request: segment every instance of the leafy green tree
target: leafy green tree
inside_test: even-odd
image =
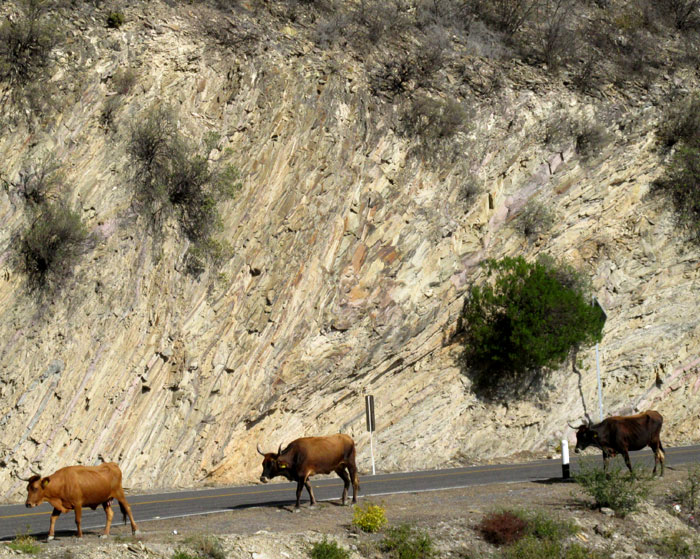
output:
[[[583,280],[572,268],[548,258],[542,258],[534,263],[528,263],[523,257],[508,258],[486,261],[488,282],[473,287],[463,309],[463,322],[465,330],[465,357],[467,366],[474,371],[476,389],[494,389],[504,381],[517,381],[529,377],[528,373],[538,372],[560,365],[575,347],[600,340],[602,333],[602,320],[597,309],[590,305],[584,295]]]

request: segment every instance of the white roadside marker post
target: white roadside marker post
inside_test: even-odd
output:
[[[372,471],[372,475],[376,475],[375,466],[375,462],[373,450],[373,433],[375,429],[374,400],[373,395],[365,395],[366,411],[366,417],[367,429],[370,435],[370,447],[371,455]]]
[[[564,439],[561,442],[562,471],[562,478],[566,480],[570,478],[569,450],[568,445],[568,441]]]

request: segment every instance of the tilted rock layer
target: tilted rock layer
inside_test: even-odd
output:
[[[375,460],[380,471],[471,463],[516,455],[551,455],[561,438],[573,436],[566,423],[598,415],[595,352],[590,347],[553,374],[540,395],[503,405],[475,397],[461,361],[458,319],[467,290],[480,275],[482,259],[546,253],[569,262],[591,277],[594,294],[609,313],[600,352],[605,414],[655,408],[665,416],[663,440],[667,446],[699,441],[700,380],[699,250],[685,241],[667,201],[646,194],[664,167],[653,133],[660,114],[651,91],[637,97],[582,97],[528,66],[464,56],[465,71],[481,72],[487,66],[503,76],[504,86],[490,97],[473,96],[468,130],[458,151],[436,163],[392,130],[395,114],[370,93],[360,62],[346,51],[318,49],[293,26],[270,22],[272,39],[245,50],[223,47],[202,31],[202,22],[214,17],[203,5],[177,9],[150,1],[126,8],[126,25],[113,31],[87,16],[74,23],[73,41],[62,46],[52,80],[61,84],[62,62],[80,67],[80,80],[70,83],[57,117],[31,131],[22,123],[4,128],[0,140],[3,177],[16,177],[27,159],[44,150],[60,161],[71,206],[78,210],[94,238],[64,290],[46,303],[27,291],[24,277],[10,264],[17,235],[26,225],[26,212],[10,190],[0,190],[0,488],[4,500],[18,500],[30,467],[46,473],[64,465],[114,460],[121,465],[127,487],[138,489],[252,481],[261,473],[256,442],[268,452],[298,436],[347,432],[357,441],[360,470],[370,470],[370,445],[365,426],[364,395],[374,394],[376,407]],[[244,183],[236,199],[219,208],[234,256],[218,270],[195,279],[183,271],[187,246],[173,221],[156,238],[133,210],[133,170],[126,150],[131,126],[156,104],[173,108],[182,133],[207,148],[211,163],[235,163]],[[569,137],[556,144],[545,141],[546,128],[570,118],[603,121],[610,136],[595,154],[582,158]],[[531,243],[515,231],[513,221],[529,200],[543,200],[557,217],[552,228]],[[117,106],[114,131],[106,131],[100,117],[117,69],[135,68],[138,80]],[[242,8],[221,24],[239,25],[255,15]],[[473,200],[464,197],[464,185],[475,177],[482,188]],[[678,75],[675,84],[690,90],[698,85],[691,76]]]

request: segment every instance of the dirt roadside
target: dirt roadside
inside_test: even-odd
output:
[[[584,494],[576,484],[554,481],[494,484],[457,489],[361,498],[360,504],[369,502],[384,506],[389,525],[410,524],[429,534],[435,543],[440,558],[493,557],[497,550],[482,539],[475,527],[487,512],[505,508],[543,511],[553,518],[571,520],[579,530],[572,538],[589,548],[604,552],[614,558],[663,557],[654,553],[648,543],[675,532],[684,532],[691,538],[697,535],[672,509],[671,493],[688,477],[684,469],[668,471],[664,478],[653,480],[651,497],[635,512],[622,519],[591,509],[592,500]],[[80,557],[95,559],[106,557],[151,557],[172,558],[176,551],[193,550],[193,541],[207,534],[218,538],[227,557],[253,559],[307,559],[312,544],[327,536],[350,550],[353,558],[372,557],[382,536],[360,533],[352,528],[353,507],[333,502],[321,502],[314,510],[304,503],[300,512],[294,514],[291,506],[270,506],[241,508],[228,512],[182,518],[140,522],[141,536],[131,537],[127,526],[115,524],[112,538],[100,539],[98,530],[87,531],[83,540],[64,534],[52,542],[40,542],[38,556],[65,559]],[[0,557],[10,557],[17,552],[0,545]]]

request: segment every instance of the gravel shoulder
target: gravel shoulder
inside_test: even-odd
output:
[[[684,469],[668,470],[665,478],[653,480],[651,496],[637,511],[624,518],[609,516],[591,508],[592,500],[583,494],[577,484],[552,481],[494,484],[457,489],[361,498],[360,504],[369,502],[383,506],[390,526],[410,524],[428,533],[436,544],[439,557],[456,558],[496,556],[497,550],[481,538],[475,527],[486,513],[505,508],[540,510],[557,519],[566,519],[577,525],[578,533],[572,536],[581,544],[616,558],[661,557],[654,554],[648,542],[679,531],[691,538],[700,535],[672,511],[671,493],[688,477]],[[141,535],[132,537],[127,526],[115,523],[112,538],[99,539],[99,530],[89,530],[81,541],[67,533],[59,534],[53,542],[38,541],[38,557],[69,559],[77,557],[89,558],[156,557],[171,558],[177,550],[192,550],[195,539],[212,535],[219,539],[227,557],[253,559],[307,559],[312,544],[327,536],[350,550],[353,558],[379,556],[376,548],[382,534],[360,534],[352,528],[353,506],[341,506],[336,502],[322,502],[313,510],[303,503],[301,512],[293,513],[291,506],[244,507],[222,513],[163,520],[140,522]],[[19,553],[2,544],[0,557],[14,556]]]

